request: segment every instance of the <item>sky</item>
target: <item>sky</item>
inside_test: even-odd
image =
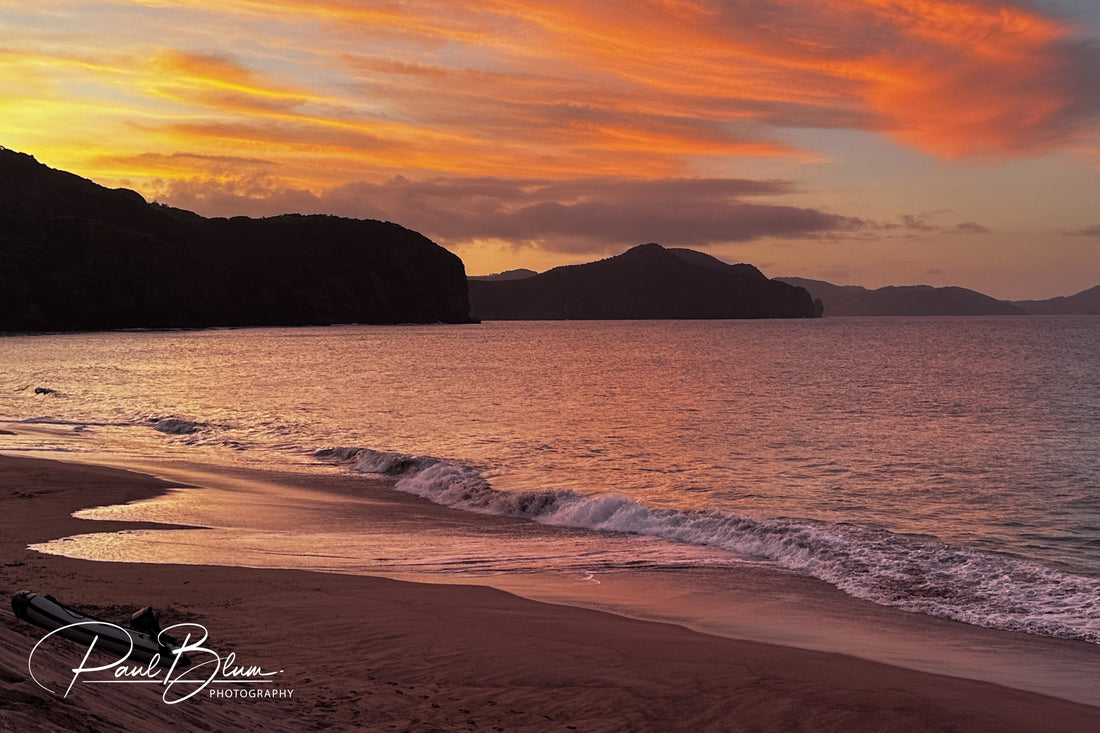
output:
[[[463,257],[469,275],[591,261],[645,242],[701,249],[730,262],[751,262],[770,276],[799,276],[874,287],[890,284],[962,285],[1002,298],[1025,299],[1070,294],[1100,284],[1100,1],[1096,0],[427,0],[118,0],[0,0],[0,145],[111,187],[132,187],[148,199],[214,216],[324,213],[394,221],[423,233]]]

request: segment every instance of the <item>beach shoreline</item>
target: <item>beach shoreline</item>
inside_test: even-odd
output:
[[[1100,727],[1100,709],[976,681],[922,673],[839,655],[709,636],[672,625],[640,621],[606,613],[530,601],[487,587],[407,583],[383,578],[227,567],[90,562],[32,552],[26,545],[83,532],[134,529],[132,523],[91,523],[69,516],[77,508],[151,498],[175,484],[122,470],[0,455],[0,475],[4,476],[0,533],[5,560],[0,577],[7,595],[23,589],[49,594],[104,618],[119,621],[146,604],[163,609],[163,623],[201,622],[211,633],[210,645],[265,669],[280,670],[277,686],[295,691],[289,699],[221,699],[202,696],[169,706],[151,686],[85,685],[64,700],[38,687],[27,675],[27,655],[44,632],[4,612],[0,661],[4,682],[0,717],[7,725],[40,728],[107,730],[123,727],[188,730],[262,726],[267,730],[337,729],[408,730],[999,730],[1090,730]],[[73,653],[59,644],[56,654]]]

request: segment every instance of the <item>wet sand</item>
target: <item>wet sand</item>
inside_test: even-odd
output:
[[[33,459],[0,456],[0,586],[8,595],[23,589],[47,594],[116,623],[146,604],[163,609],[162,623],[201,622],[210,632],[209,648],[236,653],[238,663],[282,671],[268,687],[294,691],[290,699],[212,698],[204,693],[176,705],[165,705],[159,685],[77,685],[66,699],[42,689],[28,676],[27,656],[44,632],[15,618],[5,602],[0,627],[0,728],[19,730],[329,730],[488,731],[601,730],[1100,731],[1100,709],[985,683],[917,672],[840,655],[713,637],[673,625],[634,620],[601,612],[535,602],[486,587],[417,584],[385,579],[282,570],[95,562],[45,555],[26,549],[28,544],[85,532],[141,528],[131,523],[90,522],[68,516],[77,509],[156,496],[172,485],[137,473]],[[80,662],[81,649],[60,640],[42,653],[41,665],[62,671]],[[265,688],[254,681],[233,687],[242,690]]]

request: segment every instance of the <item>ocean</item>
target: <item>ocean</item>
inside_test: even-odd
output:
[[[341,493],[233,482],[128,506],[94,509],[81,516],[161,521],[207,528],[80,536],[38,548],[91,559],[228,564],[391,575],[433,582],[480,582],[520,591],[534,574],[573,579],[564,600],[620,610],[633,604],[620,589],[633,578],[649,578],[650,595],[634,594],[634,611],[705,628],[722,612],[720,589],[780,576],[795,585],[818,581],[862,603],[975,626],[1100,645],[1100,317],[826,318],[786,321],[502,322],[465,326],[335,327],[9,336],[0,340],[0,422],[18,435],[4,437],[0,451],[121,465],[223,467],[223,476],[259,471],[340,481]],[[355,494],[356,482],[383,476],[395,500],[405,508],[399,519],[379,509],[386,496]],[[408,494],[450,509],[412,510]],[[672,593],[680,600],[674,613],[660,603]]]

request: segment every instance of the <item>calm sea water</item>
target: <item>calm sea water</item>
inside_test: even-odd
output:
[[[571,568],[587,570],[768,563],[824,580],[861,599],[970,623],[1100,643],[1100,317],[940,319],[827,319],[810,321],[493,323],[460,327],[365,327],[64,335],[0,338],[0,421],[20,424],[1,449],[102,453],[331,474],[337,472],[389,475],[399,489],[457,509],[514,518],[505,533],[431,524],[387,532],[370,525],[370,506],[301,494],[266,499],[265,509],[242,517],[233,497],[210,492],[204,502],[131,516],[201,524],[229,532],[246,563],[366,572],[391,569],[454,574]],[[86,552],[102,557],[163,552],[183,561],[208,562],[213,533],[178,534],[170,543],[138,532],[130,544],[96,545]]]

